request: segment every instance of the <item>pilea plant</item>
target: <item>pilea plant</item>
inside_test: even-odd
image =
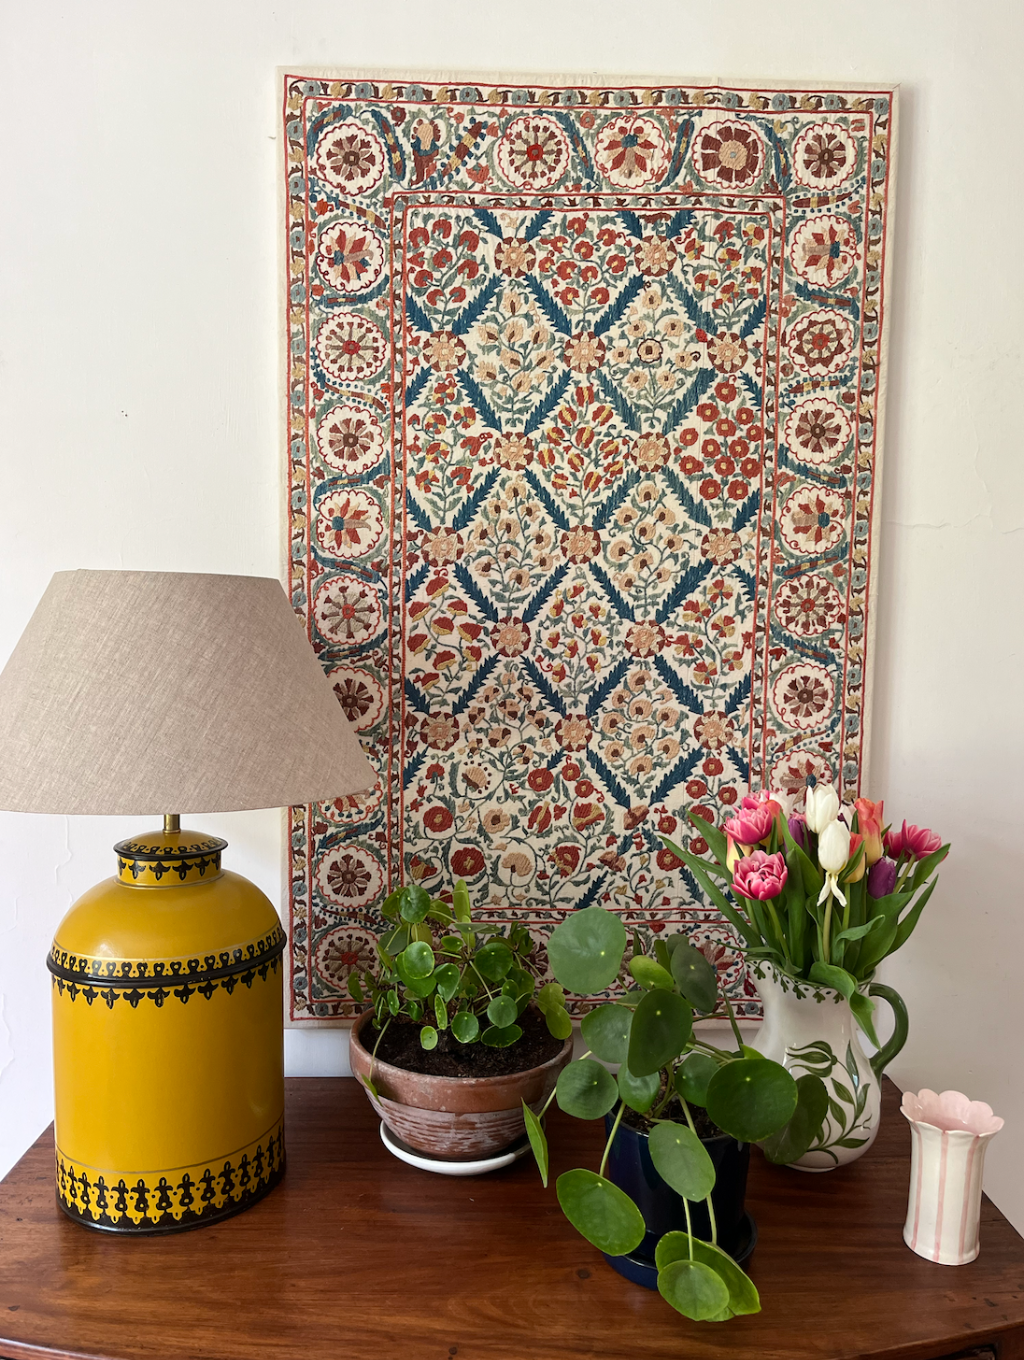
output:
[[[597,1006],[582,1018],[582,1035],[588,1052],[564,1069],[551,1096],[567,1114],[586,1120],[616,1112],[598,1171],[581,1168],[565,1172],[556,1179],[557,1198],[568,1219],[587,1240],[610,1256],[635,1252],[646,1234],[645,1220],[633,1199],[604,1175],[612,1145],[627,1108],[647,1119],[651,1159],[664,1181],[684,1199],[688,1231],[664,1234],[657,1248],[658,1289],[670,1305],[692,1320],[718,1321],[761,1310],[757,1290],[745,1272],[718,1246],[711,1192],[715,1182],[715,1168],[695,1129],[691,1106],[703,1106],[714,1125],[741,1142],[762,1142],[768,1159],[782,1164],[801,1157],[818,1134],[826,1114],[827,1096],[822,1081],[812,1074],[795,1080],[782,1066],[745,1047],[728,997],[720,998],[732,1026],[736,1049],[721,1049],[693,1031],[694,1011],[709,1015],[720,1003],[717,974],[703,954],[681,934],[655,940],[651,956],[640,951],[635,940],[627,961],[627,932],[619,917],[599,906],[578,910],[551,933],[547,950],[557,984],[583,996],[601,993],[621,982],[627,989],[623,997]],[[537,1115],[524,1104],[524,1119],[544,1185],[548,1182],[549,1150],[541,1121],[547,1105]],[[692,1232],[689,1204],[705,1200],[708,1206],[712,1240],[704,1241]],[[616,1076],[604,1064],[618,1064]]]
[[[455,885],[450,904],[415,884],[403,886],[384,899],[380,910],[393,925],[377,943],[378,967],[348,977],[348,990],[357,1002],[372,1001],[379,1040],[395,1017],[420,1026],[419,1041],[425,1051],[437,1047],[440,1032],[448,1029],[462,1046],[478,1042],[500,1049],[515,1044],[524,1034],[517,1021],[532,999],[536,1001],[552,1036],[564,1040],[573,1032],[561,989],[551,984],[537,988],[537,969],[530,959],[535,944],[524,925],[505,927],[474,923],[467,887],[461,878]]]

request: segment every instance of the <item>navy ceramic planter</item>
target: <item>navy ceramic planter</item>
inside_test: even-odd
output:
[[[605,1257],[616,1270],[637,1282],[656,1289],[655,1249],[660,1238],[669,1231],[686,1231],[686,1215],[682,1197],[667,1185],[655,1168],[650,1155],[647,1135],[620,1123],[606,1166],[606,1177],[626,1192],[639,1208],[648,1227],[644,1240],[630,1257]],[[756,1237],[756,1225],[745,1209],[745,1193],[751,1146],[724,1134],[702,1141],[716,1169],[716,1182],[711,1196],[717,1223],[718,1245],[736,1260],[743,1260],[752,1252]],[[711,1228],[705,1203],[689,1205],[694,1235],[710,1241]],[[606,1116],[606,1133],[610,1133],[614,1120],[611,1115]]]

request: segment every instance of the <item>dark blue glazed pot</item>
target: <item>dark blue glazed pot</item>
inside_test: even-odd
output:
[[[647,1135],[621,1123],[611,1148],[605,1176],[629,1195],[640,1210],[648,1230],[640,1246],[630,1257],[605,1257],[617,1271],[650,1288],[657,1288],[657,1273],[654,1261],[656,1244],[666,1232],[687,1230],[683,1198],[665,1182],[655,1168],[650,1155]],[[751,1146],[723,1134],[702,1141],[716,1169],[716,1182],[711,1195],[717,1223],[718,1245],[736,1260],[744,1260],[753,1249],[756,1238],[756,1225],[745,1209],[745,1194]],[[705,1202],[689,1205],[693,1231],[697,1237],[711,1240],[711,1226]],[[610,1134],[614,1118],[610,1114],[605,1117],[606,1134]]]

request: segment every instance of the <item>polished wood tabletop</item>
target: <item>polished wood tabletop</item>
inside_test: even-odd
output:
[[[865,1158],[842,1170],[815,1176],[769,1166],[755,1150],[747,1199],[761,1234],[748,1268],[761,1292],[763,1312],[722,1324],[696,1324],[679,1317],[659,1296],[621,1278],[563,1219],[552,1188],[545,1192],[530,1159],[478,1179],[444,1177],[409,1168],[386,1153],[368,1102],[353,1080],[299,1078],[288,1081],[288,1170],[283,1184],[253,1208],[220,1224],[170,1236],[128,1239],[91,1232],[63,1217],[54,1203],[52,1130],[44,1134],[0,1186],[0,1357],[110,1360],[488,1360],[719,1360],[844,1360],[848,1357],[942,1357],[997,1340],[999,1360],[1024,1360],[1024,1242],[996,1209],[984,1201],[980,1259],[958,1269],[931,1264],[909,1252],[902,1240],[909,1176],[909,1130],[888,1082],[879,1139]],[[596,1165],[600,1129],[553,1112],[549,1118],[553,1175],[573,1165]]]

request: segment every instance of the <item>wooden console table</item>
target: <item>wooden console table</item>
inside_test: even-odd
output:
[[[888,1082],[880,1137],[867,1157],[843,1170],[816,1177],[769,1166],[754,1152],[748,1198],[761,1235],[749,1268],[762,1294],[763,1313],[724,1324],[693,1324],[679,1317],[658,1296],[622,1279],[564,1221],[551,1188],[545,1193],[530,1159],[484,1178],[446,1178],[410,1169],[384,1151],[369,1104],[351,1079],[291,1079],[288,1084],[288,1172],[282,1185],[254,1208],[216,1226],[162,1238],[121,1239],[82,1229],[56,1210],[52,1185],[52,1135],[48,1130],[0,1186],[0,1358],[6,1360],[413,1360],[738,1360],[845,1360],[848,1356],[929,1360],[992,1344],[999,1360],[1024,1360],[1024,1243],[993,1205],[984,1201],[980,1259],[965,1267],[947,1268],[918,1259],[902,1243],[909,1168],[909,1130]],[[575,1164],[595,1164],[599,1127],[579,1124],[554,1111],[550,1117],[553,1175]]]

